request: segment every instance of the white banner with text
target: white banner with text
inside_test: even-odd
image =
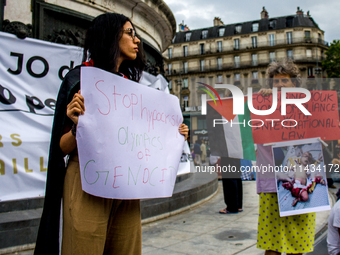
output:
[[[1,122],[0,133],[0,201],[19,199],[44,196],[48,155],[52,124],[56,98],[63,78],[70,69],[81,63],[82,49],[78,47],[62,45],[29,38],[22,40],[11,34],[0,32],[0,118]]]

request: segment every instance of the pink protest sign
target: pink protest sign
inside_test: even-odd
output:
[[[86,112],[80,118],[77,130],[77,142],[83,191],[96,196],[119,199],[136,199],[145,198],[168,197],[172,195],[183,146],[184,138],[178,131],[178,127],[183,121],[182,115],[177,97],[145,86],[105,71],[92,67],[81,67],[81,93],[84,97]]]

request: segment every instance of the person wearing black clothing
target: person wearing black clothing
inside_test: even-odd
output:
[[[238,213],[243,211],[242,207],[243,197],[243,192],[241,174],[241,166],[240,159],[231,158],[227,157],[221,157],[222,180],[223,190],[225,205],[226,203],[226,207],[218,212],[224,214]]]
[[[108,199],[91,195],[83,191],[81,185],[80,169],[76,137],[76,128],[78,123],[79,115],[85,114],[85,98],[80,94],[81,82],[80,75],[81,69],[79,65],[68,73],[62,83],[56,104],[50,147],[44,206],[39,228],[34,255],[91,255],[96,254],[135,255],[142,254],[142,238],[140,204],[140,199]],[[94,18],[86,34],[84,52],[84,65],[98,68],[136,82],[140,80],[145,65],[145,61],[141,42],[130,19],[123,15],[115,13],[106,13]],[[189,128],[184,124],[180,124],[178,130],[187,139]],[[63,161],[68,154],[68,162]],[[60,227],[62,217],[62,229]],[[60,250],[60,239],[62,242]]]

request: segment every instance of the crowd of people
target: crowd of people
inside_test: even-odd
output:
[[[75,137],[79,116],[86,112],[80,89],[80,68],[76,67],[67,74],[61,86],[56,107],[51,141],[44,208],[34,254],[58,254],[61,246],[61,254],[131,254],[136,255],[141,254],[141,223],[140,200],[123,200],[99,198],[88,194],[82,191],[79,173],[79,162]],[[94,19],[86,35],[84,51],[84,65],[96,67],[134,81],[139,81],[145,62],[140,39],[131,20],[121,14],[105,13]],[[280,217],[275,177],[273,171],[262,174],[258,174],[256,180],[259,197],[258,235],[257,248],[265,250],[266,255],[283,253],[292,254],[300,254],[313,251],[315,228],[315,213],[309,213],[284,217]],[[267,69],[268,89],[262,89],[258,92],[265,96],[272,93],[272,88],[297,87],[302,83],[299,68],[290,60],[280,62],[272,62]],[[234,214],[243,212],[243,196],[241,172],[233,173],[222,173],[223,190],[226,207],[219,211],[220,214]],[[294,203],[307,201],[316,184],[326,185],[325,179],[319,176],[309,177],[304,171],[299,174],[295,173],[291,176],[282,176],[283,187],[291,192],[295,198]],[[208,162],[207,145],[205,140],[195,140],[191,153],[195,166],[207,165],[236,166],[239,170],[241,165],[240,159],[229,158],[212,155]],[[340,254],[340,201],[333,207],[329,220],[329,233],[328,241],[330,254]],[[257,165],[274,165],[272,154],[272,146],[257,144]],[[317,160],[307,153],[302,153],[298,163],[304,168],[310,164],[314,164]],[[187,138],[189,129],[185,124],[180,124],[178,132]],[[332,164],[340,164],[340,150],[337,150]],[[59,240],[61,210],[62,212],[62,244]],[[69,159],[65,167],[64,155],[68,155]],[[295,235],[301,235],[305,238],[295,239]]]

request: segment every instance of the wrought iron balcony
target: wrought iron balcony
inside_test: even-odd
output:
[[[270,62],[275,61],[279,61],[283,59],[272,59],[266,58],[268,59],[263,59],[255,61],[250,60],[248,61],[242,61],[234,63],[234,62],[225,63],[221,65],[220,64],[210,65],[205,65],[203,69],[199,66],[193,67],[188,67],[188,68],[184,70],[182,69],[178,70],[174,69],[169,73],[168,71],[166,72],[167,76],[174,76],[179,75],[179,71],[183,76],[184,74],[201,73],[225,71],[226,71],[249,68],[254,68],[262,66],[267,66]],[[301,56],[297,55],[292,58],[296,63],[317,63],[315,62],[321,63],[322,59],[321,56],[317,58],[315,57],[311,57]]]
[[[310,44],[310,46],[314,45],[323,46],[328,46],[328,42],[317,38],[300,37],[298,38],[293,38],[281,40],[269,40],[264,42],[260,42],[247,44],[240,44],[236,49],[234,45],[224,46],[220,49],[216,47],[209,49],[205,49],[205,51],[201,51],[201,49],[193,50],[184,52],[181,50],[175,50],[172,54],[171,58],[165,54],[164,56],[169,59],[179,58],[197,56],[205,56],[213,54],[224,53],[234,53],[240,51],[256,49],[269,48],[279,46],[285,46],[301,44]]]

